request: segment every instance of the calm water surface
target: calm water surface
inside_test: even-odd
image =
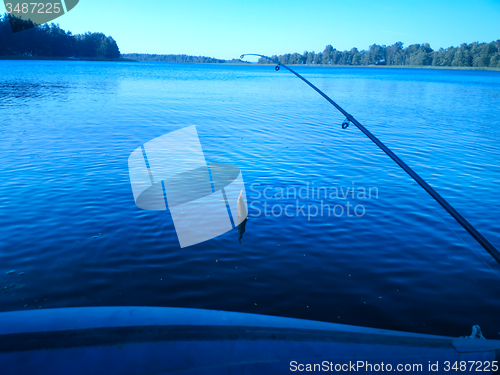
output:
[[[500,338],[500,267],[448,214],[354,126],[341,130],[342,117],[323,99],[294,76],[271,66],[239,66],[139,63],[0,61],[0,285],[0,311],[78,306],[129,305],[205,308],[285,316],[399,330],[455,336],[470,334],[471,325],[480,324],[487,338]],[[500,201],[497,194],[500,181],[500,72],[393,69],[300,68],[296,69],[323,90],[389,146],[478,228],[496,247],[500,249]],[[207,162],[231,162],[241,167],[250,206],[248,223],[240,245],[236,229],[208,241],[181,250],[169,211],[144,211],[135,206],[126,163],[131,152],[152,138],[195,124]],[[336,214],[314,213],[321,204],[336,208]],[[279,212],[288,205],[288,216]]]

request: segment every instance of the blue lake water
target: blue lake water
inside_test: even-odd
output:
[[[276,73],[273,66],[250,66],[138,63],[0,61],[0,285],[0,311],[79,306],[131,305],[191,307],[275,315],[414,332],[456,336],[470,334],[471,325],[480,324],[486,337],[500,339],[500,267],[489,254],[404,172],[355,127],[341,128],[342,116],[312,89],[283,69]],[[300,72],[367,127],[429,183],[499,249],[500,245],[500,201],[497,194],[500,181],[500,72],[358,68],[296,68]],[[240,245],[236,229],[208,241],[181,249],[169,211],[144,211],[134,204],[127,163],[131,152],[149,140],[195,124],[208,163],[233,163],[241,167],[249,205],[249,218]],[[321,204],[336,208],[335,214],[315,213]]]

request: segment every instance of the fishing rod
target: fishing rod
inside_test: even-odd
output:
[[[287,66],[277,60],[264,55],[256,54],[243,54],[239,57],[242,59],[246,56],[257,56],[265,58],[276,63],[275,71],[279,71],[280,67],[285,68],[303,81],[317,92],[346,117],[341,128],[346,129],[351,122],[360,130],[392,159],[404,170],[425,190],[456,220],[465,228],[498,263],[500,263],[500,252],[471,224],[452,206],[442,197],[424,180],[411,168],[405,163],[392,151],[352,116],[313,84],[296,72]]]

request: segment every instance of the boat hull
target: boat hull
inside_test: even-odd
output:
[[[469,372],[476,372],[481,360],[481,373],[492,373],[494,360],[500,360],[500,340],[464,339],[390,331],[322,322],[240,313],[196,309],[141,307],[95,307],[36,310],[0,313],[0,367],[2,374],[166,374],[277,374],[295,372],[372,372],[385,371],[431,373]],[[455,363],[459,370],[461,361],[466,361],[466,371],[452,370]],[[489,362],[489,371],[485,368]]]

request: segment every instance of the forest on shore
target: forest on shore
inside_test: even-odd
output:
[[[0,19],[0,56],[34,57],[42,57],[67,58],[71,56],[82,58],[92,58],[113,59],[120,58],[120,52],[116,41],[111,37],[98,32],[93,33],[89,32],[79,35],[73,35],[70,31],[66,31],[60,28],[59,25],[53,23],[49,24],[37,25],[30,21],[23,20],[11,15],[5,14]]]
[[[181,63],[241,63],[242,61],[238,59],[228,60],[214,58],[210,57],[200,56],[196,56],[181,54],[149,54],[131,53],[126,54],[122,54],[121,57],[127,59],[139,61],[152,62],[158,62]]]
[[[90,32],[75,35],[60,28],[56,23],[37,25],[9,14],[4,14],[0,19],[0,58],[66,58],[70,57],[96,59],[127,59],[139,61],[179,63],[247,63],[239,59],[227,60],[209,57],[172,54],[143,54],[135,53],[121,54],[116,41],[111,37],[98,32]],[[500,39],[489,43],[474,42],[469,44],[464,43],[457,47],[433,50],[428,43],[411,45],[404,47],[401,41],[389,46],[373,44],[366,50],[353,49],[341,51],[328,44],[322,52],[290,53],[272,57],[284,64],[291,65],[361,66],[411,66],[434,67],[500,68]],[[271,60],[259,57],[258,64],[274,64]]]
[[[126,54],[122,54],[122,58],[146,62],[163,62],[186,63],[225,63],[225,60],[202,56],[197,56],[168,54],[149,54],[131,53]]]
[[[457,47],[450,47],[434,51],[428,43],[422,44],[413,44],[403,48],[403,42],[398,42],[390,46],[372,44],[369,49],[359,51],[356,47],[350,50],[341,51],[334,48],[330,45],[326,46],[323,52],[318,53],[305,51],[303,54],[295,53],[271,56],[285,65],[323,65],[358,66],[383,65],[394,66],[463,67],[490,68],[500,68],[500,40],[488,43],[480,43],[476,42],[468,44],[464,43]],[[259,57],[258,64],[274,64],[271,60]]]

